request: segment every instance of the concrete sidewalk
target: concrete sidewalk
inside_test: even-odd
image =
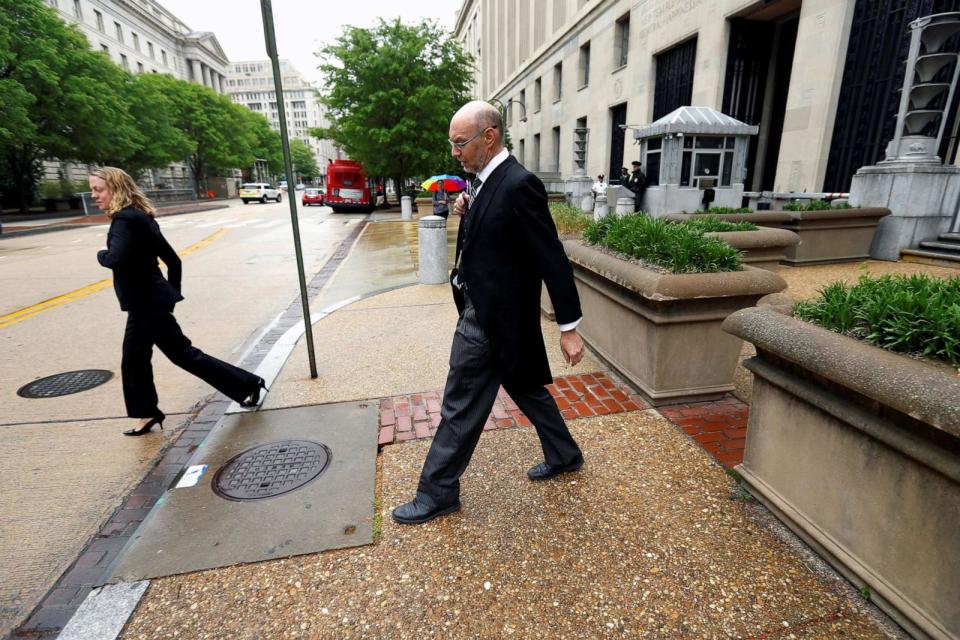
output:
[[[542,321],[555,381],[551,388],[586,456],[584,471],[539,484],[526,480],[525,469],[543,459],[534,430],[505,394],[500,395],[463,484],[463,511],[418,527],[400,527],[389,518],[390,509],[411,498],[436,423],[456,316],[447,286],[416,285],[416,224],[387,220],[368,224],[348,256],[318,294],[315,305],[324,309],[346,300],[356,300],[320,318],[313,327],[320,377],[310,380],[302,338],[273,383],[264,410],[358,400],[378,403],[380,411],[375,541],[372,545],[152,580],[120,638],[274,638],[571,637],[901,638],[906,636],[745,493],[724,470],[740,461],[748,405],[739,398],[652,410],[599,361],[589,355],[576,368],[563,365],[555,323]],[[782,270],[793,291],[805,296],[831,278],[857,278],[858,265]],[[921,265],[870,266],[879,270],[931,270]],[[456,237],[454,219],[447,239]]]

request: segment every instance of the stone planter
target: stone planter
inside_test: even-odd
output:
[[[891,210],[882,208],[852,208],[817,211],[772,211],[737,214],[715,214],[718,219],[732,222],[747,221],[762,226],[783,228],[799,235],[799,243],[786,248],[782,263],[792,265],[819,264],[868,260],[871,243],[881,218],[888,215]],[[677,221],[686,220],[701,214],[669,214],[663,217]]]
[[[786,289],[786,284],[777,274],[748,266],[737,272],[673,275],[659,273],[585,245],[577,240],[565,240],[563,244],[572,265],[584,315],[578,330],[588,344],[655,405],[714,399],[731,390],[742,341],[721,331],[721,323],[733,311],[755,304],[760,297]]]
[[[881,218],[890,214],[890,210],[882,208],[852,208],[817,211],[791,212],[791,220],[784,223],[783,228],[793,231],[800,236],[800,244],[787,251],[784,263],[794,265],[833,263],[865,260],[869,258],[871,244]]]
[[[743,264],[754,267],[774,271],[778,270],[788,251],[795,249],[800,240],[799,236],[794,232],[783,229],[761,227],[754,231],[714,232],[709,232],[705,235],[719,238],[743,253]]]
[[[769,309],[755,308],[734,313],[724,324],[725,330],[756,345],[757,355],[744,364],[755,376],[744,460],[737,468],[751,492],[856,585],[869,587],[871,598],[917,638],[960,639],[960,480],[960,377],[953,368],[932,365],[874,347]]]
[[[432,198],[425,198],[417,197],[415,200],[415,205],[417,210],[417,214],[421,216],[428,215],[433,215],[433,203]]]

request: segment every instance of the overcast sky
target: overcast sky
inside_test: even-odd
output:
[[[372,27],[379,16],[389,20],[399,16],[404,23],[416,23],[425,18],[431,18],[447,29],[453,29],[455,13],[462,5],[462,0],[272,0],[279,58],[290,60],[308,81],[319,82],[318,59],[312,54],[323,46],[334,42],[345,24],[361,27]],[[231,61],[266,59],[260,0],[159,0],[161,4],[194,30],[213,32]]]

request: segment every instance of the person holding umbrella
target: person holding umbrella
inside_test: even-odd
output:
[[[440,216],[446,219],[449,214],[449,207],[448,192],[461,191],[466,187],[466,181],[458,176],[442,174],[433,176],[422,183],[421,187],[428,191],[434,192],[432,197],[433,205],[433,214]]]

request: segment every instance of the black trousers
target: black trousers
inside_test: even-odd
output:
[[[238,402],[246,398],[255,388],[259,380],[258,376],[208,355],[196,348],[182,332],[170,308],[154,312],[136,311],[129,312],[123,341],[121,370],[124,398],[128,416],[135,418],[146,418],[156,416],[159,412],[157,392],[155,387],[151,362],[154,344],[158,347],[171,362],[203,380],[225,395]]]
[[[489,342],[478,321],[471,301],[467,296],[465,309],[458,322],[451,349],[450,366],[441,409],[441,420],[422,470],[417,495],[422,502],[437,507],[449,505],[459,499],[459,480],[467,467],[497,396],[502,379],[496,368]],[[555,402],[545,387],[519,390],[505,384],[505,389],[520,409],[532,422],[540,440],[546,463],[552,465],[567,465],[582,457],[581,451],[571,435]]]

